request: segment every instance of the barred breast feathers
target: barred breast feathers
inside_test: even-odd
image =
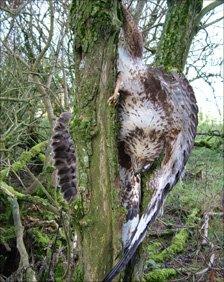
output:
[[[71,201],[77,193],[76,180],[76,160],[74,146],[69,130],[69,122],[71,118],[71,112],[63,112],[60,116],[56,121],[53,134],[52,139],[51,145],[53,153],[54,165],[57,171],[58,180],[59,186],[62,192],[64,197],[67,201]]]

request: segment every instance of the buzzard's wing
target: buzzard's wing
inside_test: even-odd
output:
[[[173,81],[171,84],[169,79],[165,79],[168,75],[160,71],[155,70],[155,74],[160,81],[162,89],[166,92],[166,94],[171,100],[175,109],[173,114],[174,120],[177,124],[177,127],[171,132],[167,134],[164,159],[158,172],[156,173],[152,183],[155,188],[155,191],[149,204],[141,218],[133,235],[129,242],[128,246],[124,253],[123,258],[119,261],[108,275],[104,279],[104,281],[110,281],[125,267],[136,251],[139,245],[143,240],[146,234],[147,228],[156,218],[167,194],[177,182],[183,170],[193,146],[196,133],[197,121],[197,114],[198,110],[193,91],[187,80],[183,76],[176,74],[173,75]]]

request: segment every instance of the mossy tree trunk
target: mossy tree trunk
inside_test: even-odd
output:
[[[160,66],[168,70],[176,69],[178,71],[183,71],[189,51],[193,38],[196,34],[198,30],[198,23],[197,18],[202,8],[203,0],[167,0],[168,10],[160,42],[159,43],[155,59],[155,65]]]
[[[117,0],[107,1],[99,0],[95,1],[89,0],[83,1],[73,0],[71,10],[71,22],[75,37],[75,63],[76,67],[75,72],[76,77],[74,111],[74,117],[72,123],[72,131],[76,146],[78,162],[78,189],[80,192],[84,216],[80,221],[81,259],[84,271],[82,280],[87,281],[101,281],[106,272],[113,266],[115,257],[120,246],[119,240],[120,232],[121,214],[122,210],[119,207],[118,187],[115,185],[118,174],[116,140],[116,111],[108,105],[107,100],[113,94],[115,79],[115,70],[118,36],[121,24],[119,18],[121,14],[119,4]]]

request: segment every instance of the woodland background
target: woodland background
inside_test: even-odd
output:
[[[113,264],[121,251],[120,230],[124,212],[120,205],[118,188],[116,184],[117,169],[116,146],[116,134],[118,127],[116,120],[116,110],[108,106],[107,99],[113,92],[115,77],[116,48],[122,17],[119,1],[90,1],[18,0],[4,1],[0,2],[0,108],[1,112],[0,123],[0,281],[100,281]],[[187,166],[184,178],[173,190],[168,197],[163,217],[158,219],[149,231],[147,238],[139,251],[140,255],[132,276],[134,280],[149,281],[221,281],[224,274],[222,245],[223,235],[221,225],[223,218],[222,196],[223,160],[223,130],[222,125],[201,113],[195,146]],[[141,28],[144,36],[146,62],[183,70],[192,83],[203,80],[212,90],[216,82],[221,80],[221,66],[224,59],[213,55],[224,39],[213,35],[210,27],[223,26],[223,17],[220,13],[223,1],[204,1],[204,7],[201,0],[141,0],[130,1],[134,17]],[[75,201],[68,205],[56,187],[55,175],[49,143],[55,119],[64,110],[74,111],[71,130],[76,146],[79,162],[79,195]],[[161,46],[167,38],[171,45],[162,52]],[[148,202],[150,192],[145,188],[144,201]],[[189,30],[190,22],[195,29]],[[170,31],[167,23],[171,19]],[[213,91],[211,95],[221,95]],[[174,17],[177,22],[172,26]],[[182,41],[184,34],[189,35]],[[208,68],[212,64],[217,68]]]

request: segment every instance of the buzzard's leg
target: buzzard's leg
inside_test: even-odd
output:
[[[118,101],[118,99],[120,95],[119,90],[121,86],[122,82],[122,78],[121,73],[119,73],[116,81],[116,85],[115,87],[114,94],[108,99],[108,103],[111,105],[116,105]]]
[[[124,206],[127,210],[126,221],[123,225],[122,230],[122,240],[124,249],[127,247],[131,237],[137,226],[139,221],[139,208],[141,189],[141,185],[140,176],[138,175],[134,175],[134,174],[133,170],[126,170],[125,168],[121,168],[121,172],[122,176],[125,181],[122,181],[123,195],[123,204]]]

